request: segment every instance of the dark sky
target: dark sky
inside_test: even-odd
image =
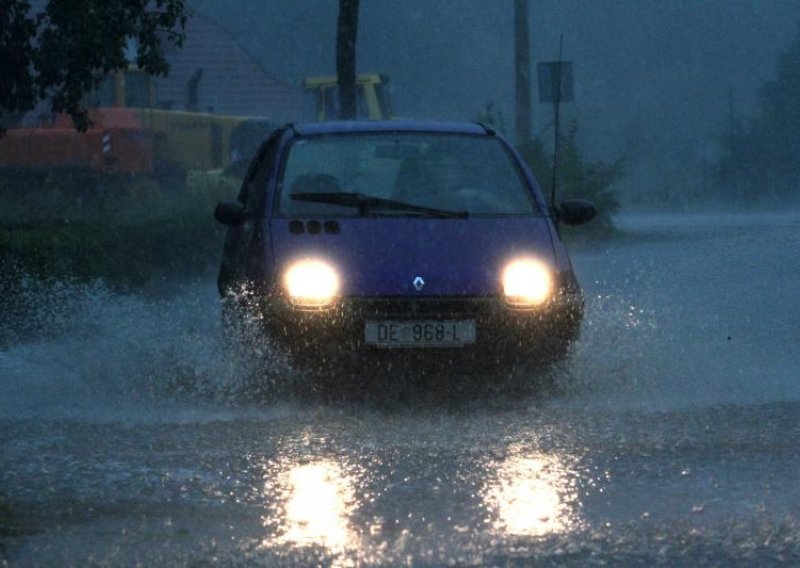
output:
[[[627,157],[625,191],[656,190],[697,183],[701,163],[715,155],[717,138],[728,120],[731,90],[736,114],[743,115],[754,112],[758,87],[774,73],[776,58],[798,31],[800,4],[797,0],[531,0],[532,59],[536,61],[556,59],[560,34],[564,34],[564,58],[574,62],[577,100],[565,108],[567,117],[579,119],[581,144],[591,156],[606,159]],[[395,110],[400,116],[475,119],[485,104],[492,101],[505,117],[509,131],[513,129],[513,0],[361,0],[358,52],[358,70],[383,72],[391,76]],[[335,73],[335,36],[338,5],[337,0],[272,0],[268,2],[243,2],[231,0],[195,0],[190,4],[235,32],[239,41],[278,78],[297,85],[304,76]],[[535,130],[549,134],[552,108],[535,103]]]

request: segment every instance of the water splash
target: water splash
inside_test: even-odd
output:
[[[15,318],[4,319],[5,338],[12,338],[0,353],[0,379],[4,393],[0,403],[0,418],[49,417],[91,419],[146,419],[158,416],[194,420],[199,407],[210,418],[223,416],[231,406],[263,401],[277,381],[293,379],[280,357],[267,349],[258,350],[263,356],[246,356],[247,347],[237,354],[223,347],[218,301],[211,284],[198,282],[180,284],[168,295],[123,294],[112,290],[103,283],[41,282],[29,280],[15,298]]]
[[[587,306],[583,332],[568,362],[553,369],[554,381],[562,386],[553,404],[652,411],[731,404],[754,404],[800,400],[800,383],[796,382],[798,329],[796,291],[800,286],[800,267],[796,261],[795,217],[750,217],[734,222],[726,217],[693,221],[665,216],[629,224],[632,236],[622,241],[591,246],[574,254],[575,265],[586,292]],[[23,289],[14,296],[23,307],[4,304],[0,327],[0,417],[48,416],[111,419],[126,416],[133,420],[155,412],[168,418],[195,413],[247,412],[247,406],[295,399],[276,395],[302,378],[292,374],[276,352],[258,343],[244,344],[244,358],[223,349],[218,300],[211,281],[176,283],[171,291],[146,294],[121,294],[100,283],[42,282],[20,279]],[[412,392],[412,407],[427,393],[423,388]],[[637,239],[637,226],[658,228]],[[492,399],[480,396],[478,404],[487,405]]]
[[[793,238],[795,216],[775,215],[691,219],[675,216],[650,216],[626,220],[629,238],[613,247],[580,252],[575,259],[587,292],[586,318],[582,335],[563,377],[571,386],[573,403],[617,409],[659,411],[677,408],[759,404],[800,400],[800,386],[795,379],[797,366],[798,317],[796,291],[800,278]]]

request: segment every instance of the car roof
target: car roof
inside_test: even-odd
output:
[[[308,135],[361,132],[419,132],[488,135],[495,134],[492,129],[478,123],[465,122],[408,120],[388,120],[384,121],[335,121],[311,123],[301,123],[292,125],[293,130],[299,135]]]

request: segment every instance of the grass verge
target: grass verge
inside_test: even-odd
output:
[[[224,229],[215,222],[209,213],[201,216],[191,215],[154,220],[134,225],[117,225],[85,222],[73,223],[54,223],[26,226],[0,226],[0,257],[5,265],[15,267],[14,273],[37,279],[54,279],[67,278],[80,281],[102,279],[110,285],[126,288],[142,286],[156,275],[165,274],[190,276],[200,274],[218,262],[224,236]]]

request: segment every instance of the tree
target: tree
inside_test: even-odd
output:
[[[115,70],[128,68],[129,62],[126,51],[135,47],[135,65],[153,75],[165,75],[169,68],[164,53],[165,45],[182,46],[184,31],[189,14],[184,0],[49,0],[37,3],[36,10],[29,0],[0,0],[0,67],[3,71],[3,79],[0,83],[0,121],[9,122],[13,116],[30,111],[42,100],[48,100],[52,111],[68,113],[79,130],[85,130],[89,124],[83,101],[84,95],[99,85],[103,75]]]
[[[778,198],[796,195],[800,179],[800,28],[798,34],[778,60],[775,79],[764,83],[760,91],[758,113],[748,121],[733,120],[722,142],[722,156],[716,165],[717,180],[720,191],[727,199],[743,201],[759,201],[765,198]]]
[[[529,5],[528,0],[514,0],[514,13],[515,25],[514,30],[515,52],[515,92],[516,114],[516,141],[518,145],[526,143],[531,137],[532,128],[531,123],[531,101],[530,68],[529,12]]]
[[[343,120],[355,119],[357,114],[356,91],[356,46],[359,10],[359,0],[340,0],[337,33],[336,61],[340,108],[338,117]]]

